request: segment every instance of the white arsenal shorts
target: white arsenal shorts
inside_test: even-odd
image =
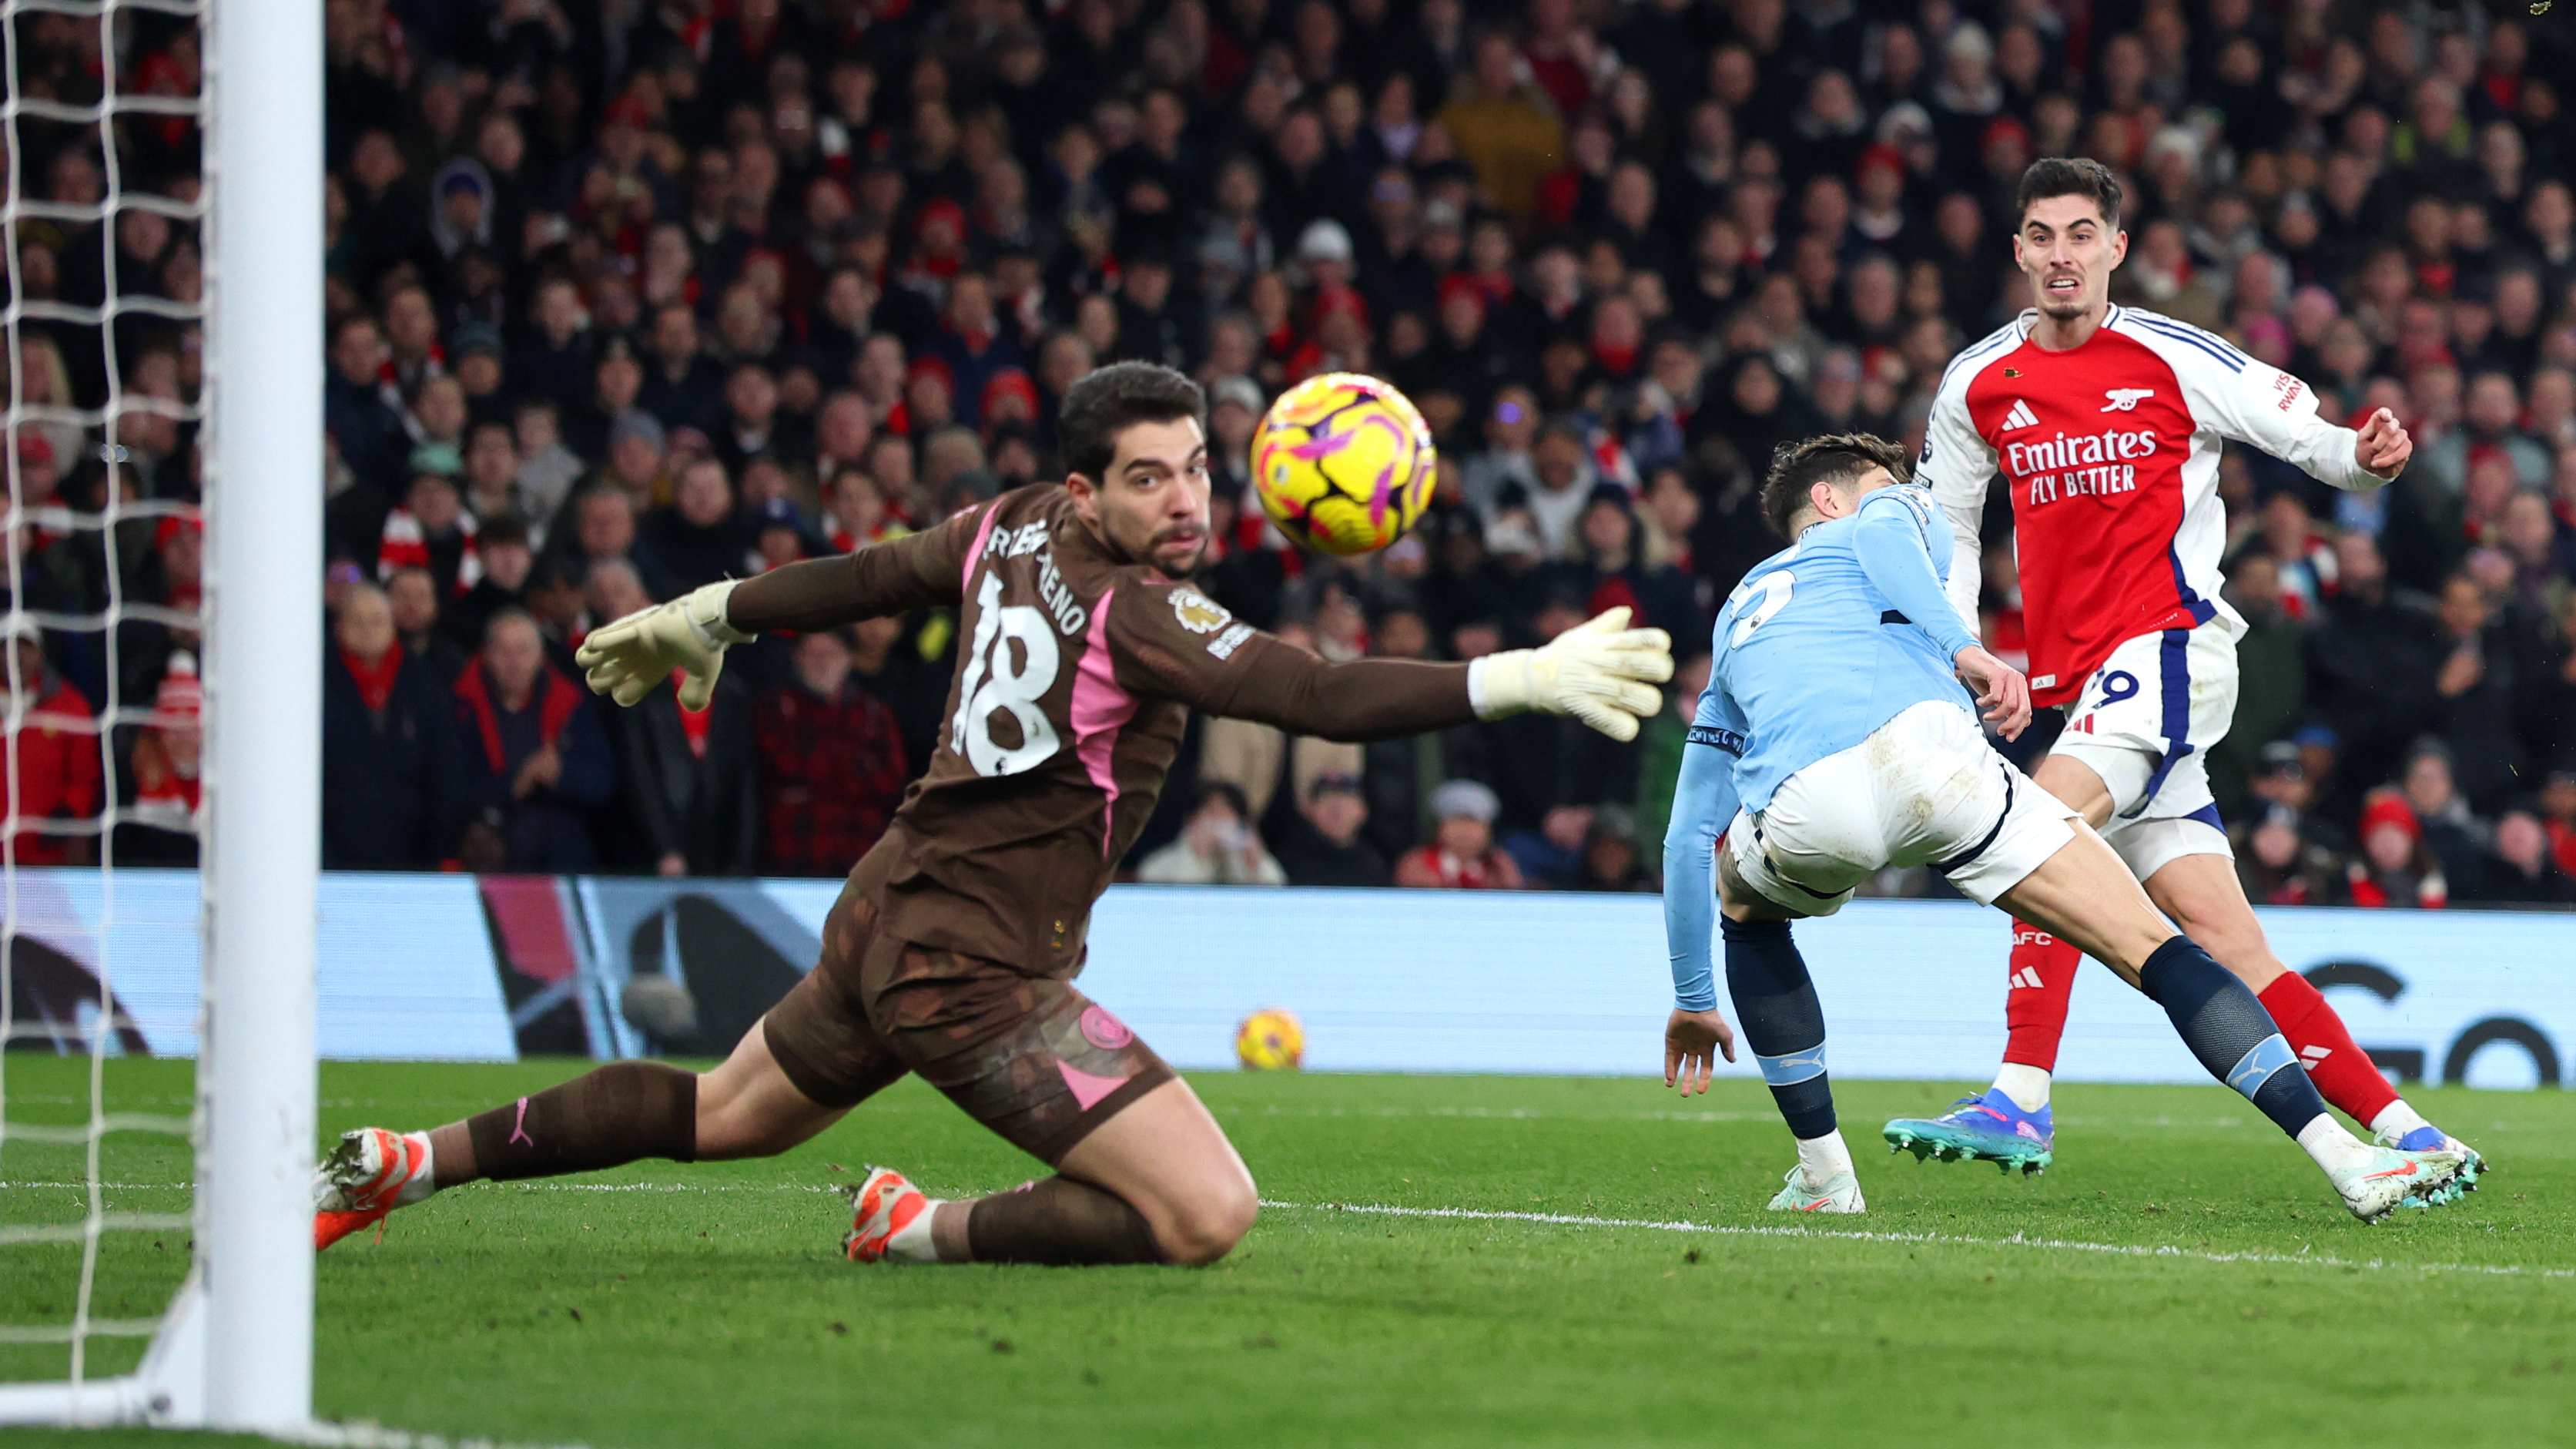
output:
[[[2199,854],[2233,857],[2207,778],[2207,752],[2226,735],[2236,705],[2239,685],[2234,635],[2221,619],[2194,628],[2159,631],[2126,640],[2092,673],[2080,695],[2068,705],[2068,723],[2051,750],[2083,762],[2108,785],[2113,808],[2100,833],[2142,882],[2176,858]]]

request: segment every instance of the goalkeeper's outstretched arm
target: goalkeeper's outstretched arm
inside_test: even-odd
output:
[[[1574,717],[1616,740],[1633,740],[1640,720],[1662,708],[1660,685],[1673,673],[1669,637],[1661,630],[1627,628],[1629,610],[1615,608],[1537,649],[1505,651],[1463,665],[1389,660],[1327,661],[1225,615],[1203,599],[1177,610],[1157,588],[1117,593],[1108,624],[1121,685],[1136,694],[1177,700],[1209,713],[1270,724],[1287,731],[1349,742],[1389,738],[1535,710]]]
[[[605,625],[588,635],[576,657],[592,690],[632,707],[676,670],[685,676],[678,695],[683,707],[703,710],[711,699],[725,650],[770,629],[817,630],[924,607],[959,604],[962,597],[964,560],[985,510],[968,510],[927,531],[859,549],[850,554],[792,564],[748,580],[719,582]]]
[[[963,562],[983,510],[969,510],[930,530],[863,547],[845,555],[793,563],[731,586],[725,609],[725,622],[745,636],[781,629],[802,630],[824,629],[919,608],[959,605],[962,598]]]

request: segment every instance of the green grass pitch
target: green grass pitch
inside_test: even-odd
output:
[[[2367,1228],[2351,1221],[2294,1147],[2221,1088],[2064,1088],[2057,1168],[2029,1182],[1982,1165],[1920,1164],[1877,1151],[1878,1122],[1946,1104],[1956,1084],[1842,1083],[1844,1130],[1862,1152],[1867,1218],[1790,1221],[1761,1210],[1793,1155],[1760,1085],[1739,1080],[1687,1103],[1641,1080],[1214,1074],[1192,1079],[1243,1150],[1271,1207],[1237,1255],[1213,1270],[855,1269],[836,1255],[843,1211],[827,1189],[884,1160],[951,1194],[1013,1185],[1032,1168],[926,1090],[907,1083],[782,1160],[696,1167],[657,1163],[564,1183],[473,1187],[396,1215],[381,1243],[353,1237],[319,1263],[317,1399],[323,1414],[452,1437],[603,1446],[918,1444],[1706,1445],[1757,1440],[1828,1444],[2531,1443],[2565,1432],[2576,1389],[2576,1125],[2561,1095],[2422,1092],[2414,1100],[2486,1151],[2498,1170],[2463,1205]],[[578,1063],[330,1066],[322,1071],[323,1127],[429,1125],[561,1079]],[[73,1222],[85,1210],[79,1149],[0,1144],[0,1223]],[[185,1264],[183,1235],[115,1234],[103,1243],[95,1312],[116,1318],[157,1312]],[[102,1150],[111,1209],[183,1210],[184,1145],[120,1132]],[[0,1320],[63,1321],[73,1307],[77,1248],[0,1247]],[[5,1069],[12,1122],[85,1121],[86,1064],[15,1055]],[[116,1062],[107,1071],[113,1106],[184,1112],[188,1063]],[[0,1379],[62,1375],[63,1350],[5,1347]],[[76,1435],[73,1446],[178,1443],[169,1435]],[[99,1344],[93,1367],[124,1368],[140,1345]]]

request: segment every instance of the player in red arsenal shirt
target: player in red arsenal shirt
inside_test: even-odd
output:
[[[2274,955],[2243,893],[2207,779],[2206,753],[2228,729],[2238,692],[2235,644],[2245,625],[2220,595],[2226,511],[2216,491],[2223,442],[2259,447],[2341,490],[2381,488],[2407,465],[2413,441],[2385,408],[2356,431],[2320,419],[2313,389],[2213,334],[2164,316],[2108,302],[2109,277],[2126,255],[2119,182],[2097,161],[2048,157],[2030,166],[2020,184],[2014,251],[2038,304],[1955,357],[1939,383],[1916,473],[1948,512],[1957,548],[1947,587],[1973,629],[1976,619],[1980,527],[1989,490],[2000,481],[2011,497],[2034,704],[2065,709],[2066,726],[2035,778],[2104,834],[2167,917],[2255,990],[2325,1097],[2391,1146],[2423,1151],[2448,1144],[2468,1155],[2467,1184],[2483,1164],[2399,1098],[2314,987]],[[2026,922],[2015,922],[2005,1062],[1994,1087],[1937,1119],[1896,1119],[1884,1129],[1890,1145],[2041,1170],[2054,1152],[2048,1093],[2078,951]]]

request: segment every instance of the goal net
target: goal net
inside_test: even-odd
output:
[[[143,1422],[293,1431],[311,1420],[311,1258],[307,1183],[314,1146],[313,932],[318,835],[321,500],[322,6],[309,0],[0,0],[0,218],[6,497],[0,516],[0,1049],[0,1424]]]

